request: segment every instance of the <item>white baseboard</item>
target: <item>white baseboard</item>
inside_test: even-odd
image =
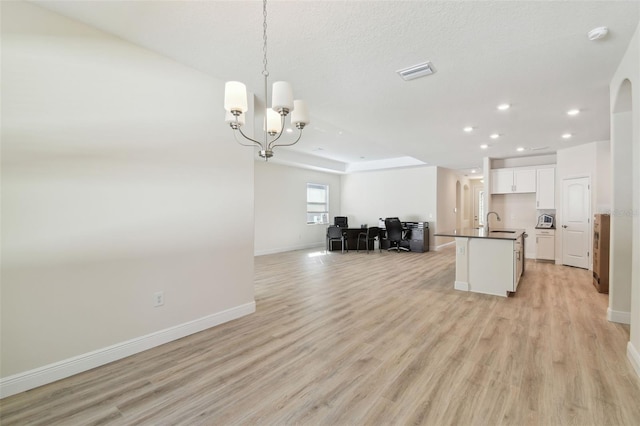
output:
[[[613,322],[625,324],[630,324],[631,316],[630,312],[618,311],[613,310],[609,307],[607,310],[607,319],[611,322]]]
[[[204,330],[255,312],[255,301],[232,308],[195,320],[139,337],[94,351],[11,376],[0,378],[0,399],[56,381],[129,356]]]
[[[465,291],[469,291],[469,283],[460,281],[455,281],[454,284],[454,288],[457,290]]]
[[[640,377],[640,353],[634,346],[630,340],[627,345],[627,355],[637,375]]]

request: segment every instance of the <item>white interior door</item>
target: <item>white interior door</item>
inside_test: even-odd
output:
[[[590,205],[591,201],[590,190],[590,179],[586,177],[578,178],[564,179],[562,197],[563,201],[562,226],[562,239],[563,243],[562,258],[562,264],[588,269],[589,265],[589,253],[591,229],[590,218]]]

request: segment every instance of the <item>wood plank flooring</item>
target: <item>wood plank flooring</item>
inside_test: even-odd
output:
[[[300,251],[257,257],[255,282],[257,313],[76,376],[0,401],[1,425],[87,425],[91,424],[208,425],[259,424],[362,425],[393,424],[468,425],[640,425],[640,382],[626,358],[629,327],[606,321],[607,297],[594,291],[588,271],[528,260],[518,292],[508,299],[453,290],[455,260],[453,249],[426,253],[365,252],[355,253]]]

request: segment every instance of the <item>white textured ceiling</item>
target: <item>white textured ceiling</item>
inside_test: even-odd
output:
[[[555,152],[559,148],[609,139],[609,82],[640,19],[640,2],[636,1],[311,1],[269,1],[268,6],[269,68],[271,79],[291,81],[296,98],[306,99],[313,119],[299,144],[275,154],[292,162],[308,162],[324,169],[357,170],[388,165],[397,157],[409,165],[413,161],[457,169],[480,167],[484,156],[502,158]],[[262,91],[262,1],[49,1],[32,2],[81,21],[222,79],[243,81],[256,94]],[[430,60],[437,70],[437,74],[405,83],[395,70]],[[611,29],[607,38],[594,42],[587,40],[587,31],[603,25]],[[496,106],[505,101],[513,106],[506,112],[497,111]],[[571,108],[581,108],[581,114],[570,118],[565,112]],[[461,130],[467,124],[475,127],[470,135]],[[565,131],[575,135],[568,141],[560,138]],[[501,133],[500,139],[490,140],[490,133]],[[479,148],[484,142],[491,146],[486,151]],[[526,148],[524,152],[515,152],[518,146]]]

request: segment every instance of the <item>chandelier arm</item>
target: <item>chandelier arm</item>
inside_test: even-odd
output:
[[[286,144],[277,144],[270,146],[270,149],[272,149],[279,146],[290,146],[295,144],[301,139],[302,133],[302,129],[300,129],[299,134],[297,138],[294,142]]]
[[[251,138],[244,134],[240,128],[237,129],[244,138],[252,142],[256,145],[261,148],[263,148],[263,147],[262,143]],[[239,144],[246,146],[253,146],[255,145],[244,144],[237,139],[237,135],[234,131],[234,136]]]

